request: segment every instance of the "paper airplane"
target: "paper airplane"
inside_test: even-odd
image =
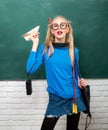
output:
[[[31,37],[32,36],[34,36],[32,35],[39,31],[40,26],[36,26],[36,27],[24,34],[23,36],[26,41],[29,41]]]

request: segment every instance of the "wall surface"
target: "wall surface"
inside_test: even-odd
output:
[[[107,58],[108,46],[108,0],[0,0],[0,80],[23,80],[26,78],[25,73],[25,64],[31,48],[31,41],[26,42],[22,36],[22,35],[38,25],[40,26],[39,33],[40,33],[39,38],[40,44],[44,42],[45,40],[48,22],[47,20],[50,16],[51,19],[56,16],[61,15],[65,16],[68,20],[72,22],[74,38],[75,47],[77,47],[80,51],[80,59],[81,73],[83,77],[90,78],[108,78],[108,66],[107,68],[108,62]],[[45,79],[44,69],[40,68],[34,76],[33,74],[34,79]],[[102,62],[99,61],[102,59]]]
[[[33,83],[33,93],[31,96],[27,96],[26,94],[25,87],[25,81],[0,81],[0,130],[40,130],[40,128],[44,115],[48,100],[47,90],[46,92],[47,85],[45,80],[34,80]],[[88,82],[91,86],[91,109],[93,117],[91,124],[88,130],[108,130],[108,79],[89,79]],[[63,117],[61,117],[57,124],[55,128],[55,130],[65,130],[66,121],[64,115]],[[82,112],[79,128],[82,130],[84,130],[85,118],[85,116]]]

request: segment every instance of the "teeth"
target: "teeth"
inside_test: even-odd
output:
[[[57,34],[62,34],[62,31],[58,31]]]

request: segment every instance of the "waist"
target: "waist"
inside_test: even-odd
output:
[[[65,99],[74,98],[74,89],[71,85],[71,87],[59,88],[61,87],[54,87],[48,86],[47,89],[48,92],[58,96]],[[76,92],[76,97],[79,97],[81,95],[81,91],[80,91],[79,87],[77,87]]]

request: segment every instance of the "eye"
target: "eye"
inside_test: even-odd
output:
[[[67,25],[66,23],[61,23],[61,28],[64,29],[68,26]]]
[[[52,24],[51,28],[55,30],[58,29],[58,24],[54,23],[55,24]]]
[[[53,24],[54,27],[57,27],[59,25],[57,24]]]

